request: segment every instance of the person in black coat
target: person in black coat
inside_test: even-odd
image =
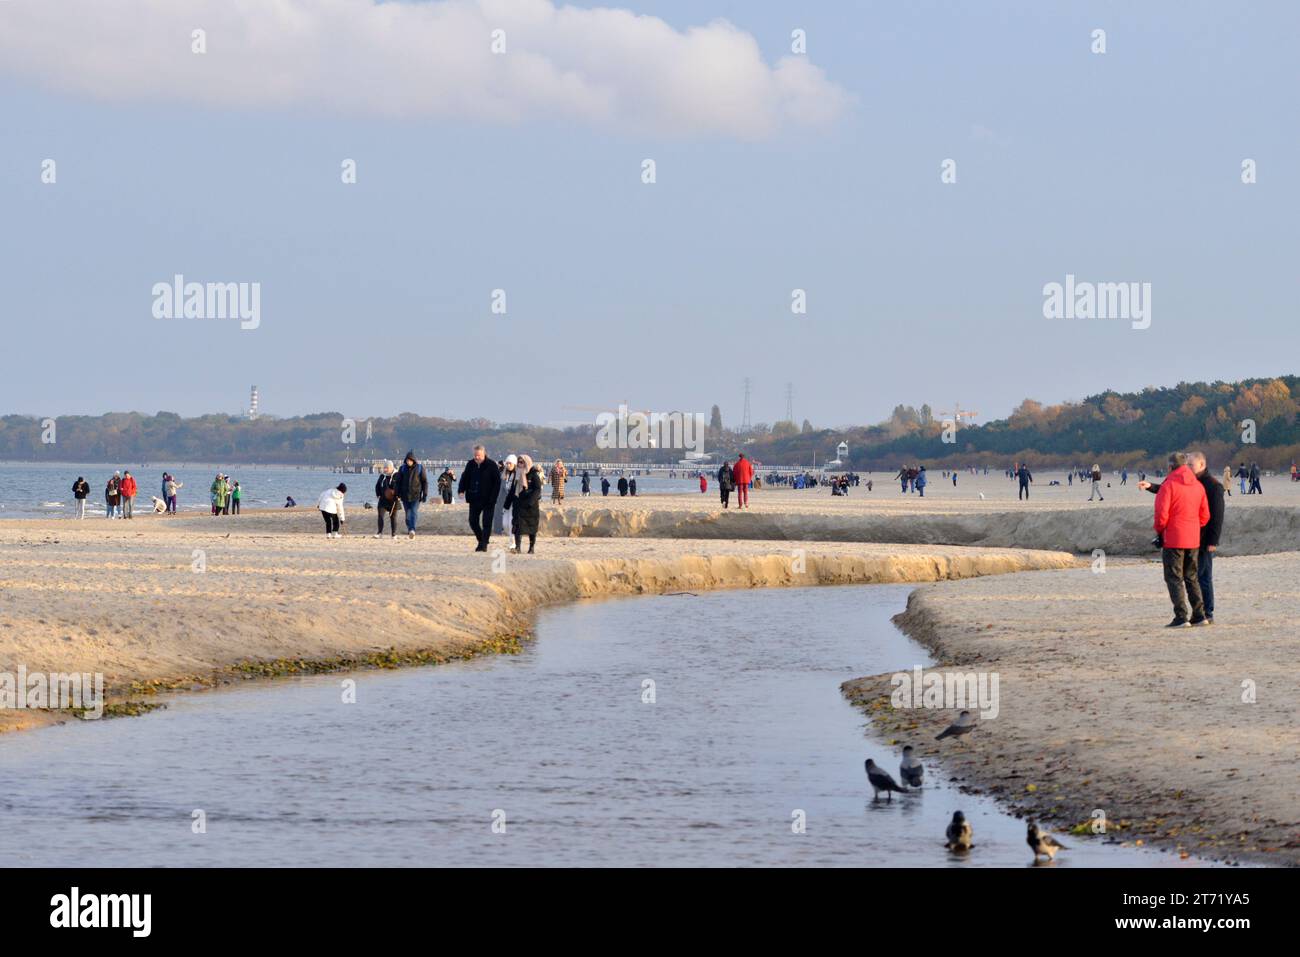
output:
[[[602,496],[608,496],[611,486],[611,485],[607,477],[602,477],[601,482]]]
[[[627,478],[620,475],[617,485],[620,496],[626,496],[628,493],[629,486]]]
[[[385,462],[375,486],[375,494],[377,502],[378,524],[375,538],[381,538],[386,517],[390,527],[390,537],[396,537],[396,515],[400,502],[397,477],[390,462]]]
[[[478,542],[476,551],[486,552],[492,531],[492,521],[501,482],[500,468],[497,463],[488,457],[483,446],[479,445],[474,448],[474,457],[466,463],[458,485],[458,494],[469,504],[469,524]]]
[[[522,551],[522,536],[527,533],[529,540],[528,554],[535,554],[535,542],[538,531],[543,480],[540,470],[536,468],[528,454],[519,455],[515,478],[505,500],[504,507],[511,511],[516,553]]]
[[[408,538],[414,538],[418,515],[419,505],[427,500],[428,480],[425,468],[415,457],[413,450],[409,450],[395,477],[395,489],[404,509]]]
[[[724,509],[729,508],[729,500],[730,494],[734,487],[734,479],[732,469],[729,462],[724,461],[717,474],[719,486],[721,503]]]
[[[1224,487],[1210,474],[1204,454],[1200,452],[1193,452],[1188,455],[1188,464],[1205,490],[1210,516],[1208,523],[1201,527],[1198,555],[1197,575],[1204,602],[1204,612],[1207,623],[1213,624],[1214,601],[1213,578],[1213,559],[1219,545],[1225,512],[1225,502]],[[1159,491],[1161,484],[1140,481],[1137,487],[1155,493]]]

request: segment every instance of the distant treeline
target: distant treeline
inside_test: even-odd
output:
[[[1286,468],[1300,456],[1300,376],[1230,382],[1183,383],[1171,388],[1149,387],[1137,393],[1105,392],[1078,402],[1046,406],[1028,398],[1006,419],[953,428],[928,407],[897,406],[889,420],[880,424],[831,431],[782,421],[741,434],[725,428],[715,406],[703,449],[728,455],[744,449],[756,461],[773,465],[825,463],[842,440],[850,447],[843,467],[861,470],[897,469],[901,464],[1004,467],[1016,460],[1044,466],[1155,466],[1172,450],[1201,448],[1215,464],[1247,460],[1268,468]],[[424,459],[464,459],[478,442],[495,454],[523,450],[541,459],[674,463],[685,456],[681,449],[598,449],[596,425],[563,429],[403,414],[395,417],[349,420],[339,412],[289,418],[208,415],[192,418],[161,412],[59,417],[53,421],[13,415],[0,418],[0,459],[136,463],[201,462],[330,466],[349,458],[397,457],[412,448]]]

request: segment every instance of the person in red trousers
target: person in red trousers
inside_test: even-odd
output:
[[[738,508],[748,508],[748,492],[753,479],[753,468],[751,463],[746,457],[744,453],[739,453],[737,461],[732,468],[733,479],[738,498]]]

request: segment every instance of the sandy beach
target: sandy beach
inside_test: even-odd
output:
[[[0,617],[5,653],[0,670],[103,671],[111,700],[147,700],[152,689],[199,689],[226,682],[310,671],[428,663],[514,649],[539,607],[583,598],[710,589],[886,582],[918,583],[900,625],[948,667],[1000,673],[1003,707],[965,746],[932,742],[952,712],[888,709],[889,676],[863,677],[844,692],[896,738],[916,739],[926,760],[942,759],[966,783],[1067,829],[1101,809],[1120,838],[1170,844],[1196,854],[1300,863],[1295,755],[1300,748],[1292,666],[1300,642],[1290,625],[1300,607],[1300,553],[1295,552],[1298,495],[1233,498],[1218,579],[1220,622],[1212,628],[1166,632],[1167,599],[1149,543],[1150,495],[1126,488],[1091,506],[1079,492],[1020,505],[999,478],[984,494],[905,496],[888,486],[843,498],[781,490],[758,492],[752,511],[722,513],[713,494],[575,498],[544,508],[538,556],[521,556],[473,553],[463,506],[425,505],[417,539],[373,540],[375,512],[352,506],[343,540],[326,541],[315,509],[252,511],[236,518],[142,516],[131,522],[0,522]],[[25,711],[5,714],[8,731],[66,717]],[[1100,576],[1089,567],[1092,548],[1104,548],[1111,560]],[[1241,703],[1242,681],[1254,681],[1256,704]]]

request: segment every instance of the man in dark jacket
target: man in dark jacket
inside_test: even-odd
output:
[[[617,486],[620,496],[625,496],[628,494],[629,486],[628,481],[626,477],[620,476],[617,483]]]
[[[469,524],[478,541],[476,551],[486,553],[492,530],[492,522],[500,488],[501,477],[499,464],[487,457],[483,446],[479,445],[474,447],[474,457],[466,463],[458,485],[458,494],[469,504]]]
[[[1029,498],[1029,485],[1033,481],[1031,473],[1026,463],[1021,463],[1015,473],[1019,483],[1018,500]]]
[[[413,450],[409,450],[401,467],[397,473],[395,482],[397,494],[401,501],[404,509],[408,538],[414,538],[419,506],[423,502],[427,500],[428,480],[426,471],[414,456]]]
[[[1207,460],[1202,452],[1193,452],[1188,455],[1187,463],[1205,490],[1210,516],[1208,523],[1201,528],[1197,562],[1197,577],[1203,599],[1205,624],[1212,624],[1215,606],[1213,584],[1213,559],[1219,545],[1225,511],[1225,489],[1208,471]],[[1138,482],[1139,487],[1154,493],[1159,491],[1160,483]]]

